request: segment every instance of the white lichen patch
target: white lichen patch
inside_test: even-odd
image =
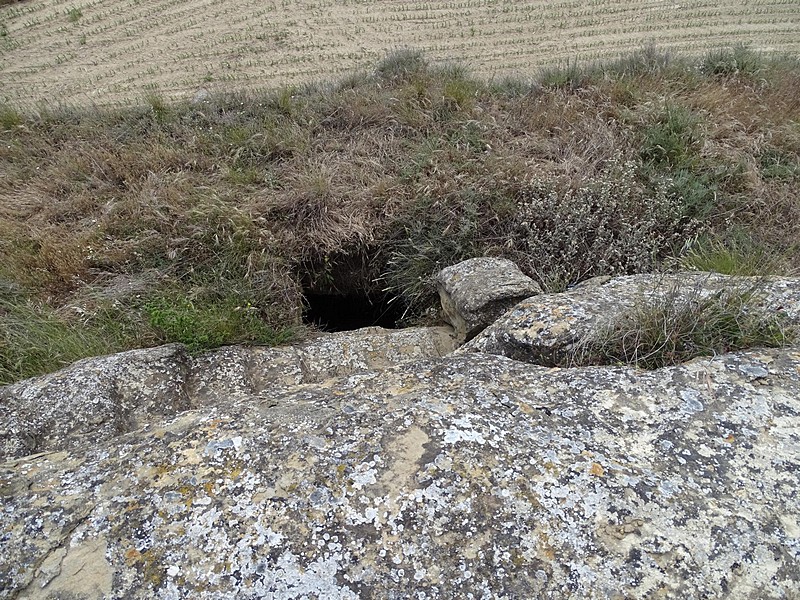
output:
[[[798,543],[800,438],[799,358],[778,350],[752,357],[742,354],[649,373],[625,369],[548,370],[478,353],[409,365],[382,373],[354,375],[335,381],[282,388],[195,411],[155,429],[135,432],[94,450],[38,459],[3,472],[4,500],[0,518],[5,553],[0,559],[3,587],[24,598],[35,578],[48,594],[64,571],[105,563],[112,574],[113,596],[131,598],[464,598],[562,598],[565,589],[575,598],[641,597],[788,598],[800,596]],[[764,362],[769,357],[769,378],[755,380],[739,366]]]

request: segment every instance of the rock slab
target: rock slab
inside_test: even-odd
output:
[[[279,348],[234,346],[221,348],[197,357],[190,357],[183,346],[177,344],[131,351],[79,361],[60,371],[0,388],[0,402],[3,412],[0,422],[0,460],[43,452],[63,450],[103,442],[150,424],[158,423],[183,411],[239,397],[259,396],[265,389],[298,385],[368,370],[374,370],[416,359],[442,356],[454,350],[456,341],[449,327],[392,330],[373,327],[334,335],[327,334],[301,344]]]
[[[666,294],[713,294],[733,283],[721,275],[689,274],[671,281],[643,276],[597,281],[567,293],[525,299],[458,352],[451,329],[365,330],[328,335],[288,348],[223,348],[195,358],[176,345],[85,360],[56,373],[0,388],[2,451],[0,478],[0,599],[45,599],[412,598],[739,599],[800,598],[800,347],[742,351],[652,371],[606,366],[562,369],[538,366],[641,298],[661,299]],[[774,278],[761,283],[760,306],[800,320],[798,280]]]
[[[517,304],[472,340],[456,351],[460,353],[477,352],[501,355],[517,360],[545,366],[557,366],[562,364],[576,346],[635,307],[650,303],[663,302],[666,298],[679,303],[689,298],[704,299],[725,290],[753,294],[752,307],[783,317],[788,324],[800,327],[800,278],[778,277],[759,278],[749,277],[737,277],[701,272],[685,272],[673,274],[646,274],[609,278],[597,278],[564,293],[544,294],[526,299]]]
[[[650,372],[621,368],[549,369],[480,353],[421,360],[314,383],[266,386],[257,396],[237,395],[146,428],[85,447],[11,460],[0,466],[0,598],[463,598],[732,598],[796,598],[800,590],[800,351],[786,349],[737,353]]]
[[[435,278],[445,318],[454,327],[457,337],[462,341],[471,339],[509,308],[521,300],[541,293],[541,288],[529,277],[523,274],[513,261],[501,258],[484,257],[471,259],[443,269]]]

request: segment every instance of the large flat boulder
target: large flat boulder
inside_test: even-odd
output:
[[[0,467],[0,598],[466,598],[800,598],[800,350],[778,349],[737,353],[647,372],[626,368],[549,369],[478,352],[434,358],[307,383],[278,378],[249,395],[242,389],[213,401],[207,391],[200,407],[133,432],[62,451],[10,460]]]
[[[517,304],[476,337],[456,352],[477,352],[501,355],[518,360],[546,366],[562,365],[576,346],[604,327],[614,322],[637,306],[657,303],[669,298],[678,303],[686,298],[705,299],[726,290],[752,294],[752,308],[784,317],[788,323],[800,324],[800,278],[776,277],[759,278],[730,276],[700,272],[685,272],[669,274],[644,274],[611,278],[597,278],[564,293],[544,294],[526,299]]]

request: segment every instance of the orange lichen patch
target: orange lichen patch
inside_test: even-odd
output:
[[[138,550],[134,548],[129,548],[125,553],[125,559],[128,566],[131,566],[137,562],[141,559],[141,554]]]
[[[599,463],[593,462],[589,470],[590,474],[595,476],[602,477],[604,474],[604,469]]]

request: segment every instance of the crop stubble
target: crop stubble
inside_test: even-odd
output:
[[[447,2],[336,0],[103,0],[31,0],[0,8],[0,101],[25,106],[43,101],[76,104],[139,103],[144,94],[155,92],[171,98],[194,95],[198,89],[275,87],[333,76],[372,64],[392,48],[418,47],[433,61],[454,59],[466,64],[479,76],[531,75],[538,67],[615,57],[652,42],[661,48],[691,53],[741,42],[760,50],[796,53],[800,48],[800,3],[796,0],[674,0],[570,0],[565,2],[509,0],[470,0]]]

